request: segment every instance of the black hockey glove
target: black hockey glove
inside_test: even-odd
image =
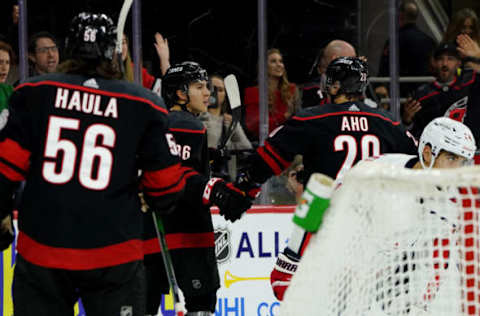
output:
[[[253,181],[250,176],[248,172],[244,171],[246,172],[240,172],[237,176],[236,182],[235,183],[235,187],[244,192],[245,192],[248,197],[253,200],[254,199],[260,194],[261,188],[261,184]]]
[[[203,195],[203,203],[207,205],[215,204],[219,209],[221,214],[224,218],[233,222],[239,219],[245,211],[246,212],[251,206],[252,202],[248,197],[231,183],[227,183],[219,178],[211,178],[205,187]]]

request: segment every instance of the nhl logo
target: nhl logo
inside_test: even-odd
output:
[[[222,229],[218,228],[214,231],[215,243],[215,251],[216,259],[218,263],[223,263],[229,259],[231,251],[230,238],[230,233],[226,228]]]

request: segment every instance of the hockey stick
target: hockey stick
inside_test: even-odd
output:
[[[172,290],[175,316],[184,316],[183,308],[180,297],[180,292],[178,284],[175,275],[173,265],[168,248],[166,243],[165,234],[163,223],[160,217],[157,218],[156,214],[152,210],[152,215],[156,232],[160,247],[161,253],[165,268],[169,284]]]
[[[122,56],[122,43],[124,31],[126,20],[127,17],[130,9],[133,2],[133,0],[124,0],[119,16],[117,24],[117,38],[116,42],[115,53],[117,57],[117,61],[123,75],[124,71],[123,67],[124,69],[123,64],[121,56]]]
[[[237,80],[234,74],[230,74],[224,78],[224,83],[226,92],[232,112],[232,122],[229,128],[222,138],[217,148],[222,151],[226,145],[228,141],[232,136],[234,131],[240,120],[241,116],[241,102],[239,88]]]

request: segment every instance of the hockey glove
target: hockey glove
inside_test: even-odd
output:
[[[203,195],[203,204],[208,205],[215,204],[219,209],[221,214],[224,218],[233,222],[239,219],[245,211],[246,212],[251,206],[252,204],[248,197],[231,183],[227,183],[219,178],[211,178],[205,187]]]
[[[270,276],[271,285],[275,296],[278,300],[282,301],[286,290],[290,284],[291,279],[294,273],[296,272],[298,264],[298,260],[289,256],[284,253],[280,253],[277,259],[276,263],[272,272]]]
[[[235,184],[235,187],[246,193],[248,197],[250,197],[252,200],[256,198],[260,194],[261,188],[261,184],[253,181],[250,176],[248,172],[242,172],[238,174]]]

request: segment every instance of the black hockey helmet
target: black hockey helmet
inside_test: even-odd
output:
[[[98,13],[82,12],[73,18],[71,22],[65,45],[67,55],[73,58],[77,58],[93,60],[102,59],[112,60],[115,52],[116,36],[116,27],[111,18],[104,14]]]
[[[368,84],[368,67],[366,62],[357,57],[340,57],[333,60],[328,66],[326,72],[326,87],[328,88],[333,85],[338,81],[340,84],[340,88],[337,94],[355,94],[362,95],[364,92]]]
[[[188,92],[189,83],[200,81],[208,81],[208,75],[206,70],[204,69],[196,62],[187,61],[172,65],[166,72],[162,80],[162,95],[168,108],[169,108],[176,104],[177,100],[176,90],[180,90],[186,93]]]

